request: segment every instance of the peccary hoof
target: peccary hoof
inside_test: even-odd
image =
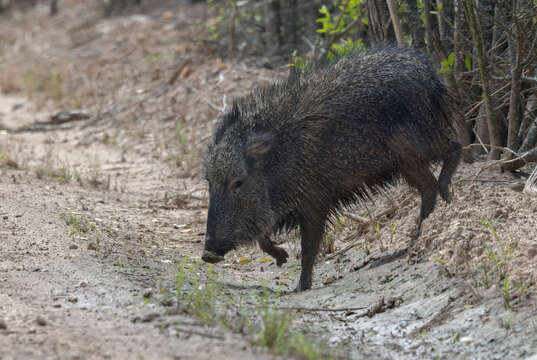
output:
[[[440,182],[439,185],[439,193],[442,199],[447,203],[451,203],[452,197],[452,196],[449,189],[449,185]]]
[[[289,256],[287,252],[285,250],[278,247],[276,247],[278,251],[278,253],[276,257],[275,255],[276,262],[278,267],[281,267],[283,264],[287,262]]]
[[[204,261],[210,263],[217,263],[223,261],[225,258],[213,252],[206,250],[203,252],[202,259]]]

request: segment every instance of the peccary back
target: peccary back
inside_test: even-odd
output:
[[[449,183],[460,159],[461,147],[455,139],[452,123],[454,118],[449,95],[427,60],[410,49],[383,48],[354,54],[331,65],[251,92],[248,96],[236,100],[217,128],[207,151],[204,166],[210,194],[205,250],[202,258],[209,262],[222,261],[225,253],[243,243],[257,242],[264,251],[275,257],[279,266],[287,260],[287,252],[270,241],[271,233],[301,225],[302,271],[297,291],[311,288],[312,270],[327,219],[344,206],[401,178],[420,191],[422,202],[416,237],[421,232],[421,222],[433,211],[438,192],[445,201],[450,200]],[[438,181],[431,172],[430,165],[441,161],[443,165]]]

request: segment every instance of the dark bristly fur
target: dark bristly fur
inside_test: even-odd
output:
[[[248,96],[236,100],[217,128],[205,158],[205,174],[210,186],[210,201],[205,246],[204,261],[219,262],[227,252],[242,243],[258,242],[262,250],[275,257],[278,266],[287,261],[288,254],[269,240],[273,232],[301,226],[302,270],[297,291],[311,288],[313,265],[327,220],[342,207],[392,183],[400,177],[419,190],[422,201],[417,237],[421,229],[421,222],[433,211],[438,192],[444,200],[449,201],[449,183],[460,159],[461,147],[455,139],[452,125],[454,116],[446,88],[438,79],[427,60],[410,49],[384,48],[354,54],[333,64],[251,92]],[[438,181],[432,174],[430,165],[440,161],[443,165]]]

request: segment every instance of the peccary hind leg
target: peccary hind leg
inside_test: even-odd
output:
[[[265,236],[259,243],[261,250],[267,253],[276,259],[277,266],[280,267],[284,263],[286,263],[289,256],[287,252],[282,248],[277,246],[271,241],[269,236]]]
[[[314,262],[319,250],[320,243],[323,235],[324,227],[324,221],[320,221],[316,224],[310,221],[304,221],[300,223],[301,229],[301,273],[299,282],[295,292],[299,292],[310,289],[312,285],[312,277]]]
[[[402,166],[402,175],[408,183],[411,186],[418,189],[421,197],[421,206],[420,215],[418,220],[416,232],[409,247],[410,249],[412,247],[415,241],[421,234],[422,223],[430,214],[435,209],[436,197],[438,193],[438,182],[430,170],[427,163],[415,163],[411,166],[407,165]]]
[[[440,195],[442,199],[449,203],[451,200],[451,195],[449,191],[449,186],[451,182],[451,178],[457,167],[461,158],[462,148],[460,144],[456,142],[450,141],[448,150],[446,151],[447,155],[444,159],[444,162],[438,179],[439,191]]]

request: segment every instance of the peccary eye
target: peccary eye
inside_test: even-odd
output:
[[[229,187],[231,191],[236,192],[237,192],[242,185],[242,180],[238,179],[232,181]]]

